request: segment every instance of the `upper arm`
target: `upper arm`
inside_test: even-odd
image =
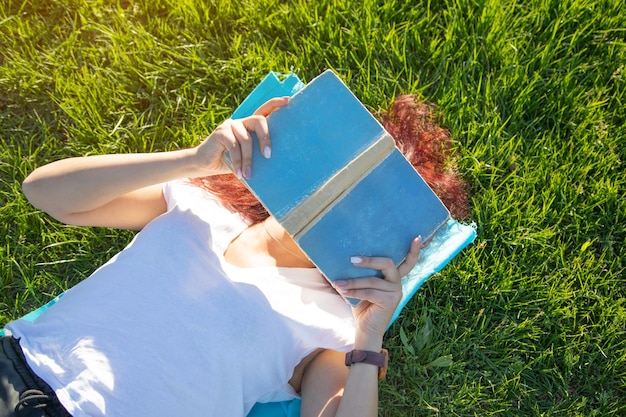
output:
[[[322,417],[334,416],[341,400],[343,392],[348,374],[348,369],[344,363],[345,353],[329,350],[325,350],[316,357],[307,368],[304,373],[301,392],[302,399],[301,408],[301,417]]]
[[[87,211],[71,213],[55,216],[58,220],[67,224],[82,226],[98,226],[125,229],[140,230],[153,219],[163,213],[167,210],[167,205],[163,193],[161,184],[157,184],[138,189],[118,197],[104,205],[95,209]]]

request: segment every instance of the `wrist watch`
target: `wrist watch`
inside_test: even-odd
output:
[[[382,349],[381,352],[377,352],[361,350],[353,350],[346,354],[345,363],[348,367],[355,363],[365,363],[375,365],[379,367],[378,377],[379,381],[385,378],[388,366],[388,353],[387,349]]]

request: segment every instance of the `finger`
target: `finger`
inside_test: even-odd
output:
[[[253,116],[243,120],[244,125],[248,131],[254,132],[258,140],[259,148],[262,155],[266,158],[271,158],[271,144],[269,135],[269,131],[266,118],[261,116]]]
[[[342,280],[338,280],[334,281],[334,285],[343,293],[345,291],[369,289],[386,292],[393,292],[397,290],[397,284],[377,277],[368,277],[364,278],[357,278]]]
[[[232,122],[232,130],[239,145],[240,153],[240,168],[243,175],[247,179],[251,178],[252,172],[251,173],[252,161],[252,138],[242,121],[237,120]]]
[[[346,280],[339,280],[334,282],[335,286],[340,293],[346,297],[351,298],[356,298],[362,300],[366,300],[372,303],[383,306],[389,305],[393,306],[397,305],[402,295],[402,286],[396,283],[375,277],[370,278],[361,278]]]
[[[407,275],[413,268],[416,264],[418,262],[421,250],[423,248],[421,236],[417,236],[411,243],[410,249],[405,258],[398,268],[401,276]]]
[[[227,120],[213,133],[218,134],[219,140],[218,140],[229,154],[231,168],[238,178],[242,178],[241,159],[241,150],[232,127],[233,121],[231,120]]]
[[[364,267],[381,271],[385,279],[395,283],[400,282],[401,276],[395,264],[391,258],[381,257],[368,257],[356,256],[351,258],[353,265],[360,267]]]
[[[269,100],[260,106],[254,113],[254,115],[259,115],[267,117],[270,114],[277,109],[286,105],[289,101],[290,97],[281,97],[279,98],[273,98]]]

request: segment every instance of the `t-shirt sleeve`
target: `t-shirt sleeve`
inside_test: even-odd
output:
[[[170,181],[162,184],[162,190],[167,206],[168,211],[177,206],[189,206],[196,199],[207,199],[207,192],[201,188],[190,183],[189,180],[181,179]]]
[[[173,207],[175,206],[175,202],[174,189],[173,191],[175,181],[171,181],[162,184],[162,191],[167,205],[167,209],[168,211]]]

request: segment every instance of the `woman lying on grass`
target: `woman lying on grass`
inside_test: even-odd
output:
[[[333,289],[276,220],[249,193],[235,176],[251,176],[251,132],[255,133],[265,157],[271,157],[271,143],[265,117],[288,102],[288,98],[269,100],[252,117],[224,122],[196,148],[162,153],[92,156],[58,161],[35,170],[23,183],[24,192],[33,205],[66,224],[142,230],[125,249],[68,292],[32,324],[21,319],[8,324],[0,353],[0,416],[245,416],[255,403],[302,398],[301,416],[377,416],[379,363],[369,360],[345,366],[346,353],[355,350],[370,351],[370,359],[382,360],[383,335],[402,294],[400,280],[419,260],[420,238],[414,239],[404,262],[396,267],[390,259],[356,256],[347,262],[381,271],[385,277],[338,281]],[[465,215],[466,197],[461,183],[454,173],[444,170],[444,154],[450,145],[447,132],[436,125],[429,106],[415,103],[413,96],[402,96],[381,120],[405,153],[457,217]],[[339,294],[364,301],[352,309]],[[221,160],[228,151],[235,174]]]

